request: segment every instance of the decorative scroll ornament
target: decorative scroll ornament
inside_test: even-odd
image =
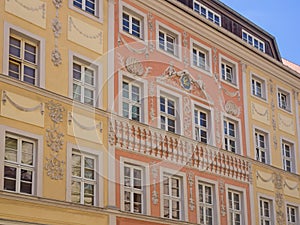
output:
[[[56,124],[61,123],[59,122],[63,122],[63,113],[65,110],[63,106],[61,104],[57,103],[57,104],[52,101],[51,101],[46,104],[47,106],[48,111],[49,109],[49,115],[52,121]]]
[[[65,163],[64,161],[58,159],[57,156],[52,155],[51,158],[46,158],[47,163],[46,161],[45,169],[47,170],[47,174],[51,179],[55,180],[59,180],[63,179],[64,174],[63,173],[63,167]]]
[[[2,99],[3,105],[5,105],[7,101],[13,106],[17,109],[24,112],[32,112],[38,110],[40,110],[42,116],[44,113],[44,103],[41,103],[36,106],[32,107],[25,107],[18,104],[11,99],[8,95],[6,91],[3,91],[2,94]]]
[[[240,101],[240,92],[239,91],[231,92],[226,89],[227,88],[221,87],[225,94],[228,96],[232,98],[237,96],[239,101]]]
[[[195,202],[193,198],[193,192],[194,178],[194,174],[191,172],[189,172],[188,175],[188,181],[190,189],[189,205],[190,210],[193,211],[195,207]]]
[[[276,189],[277,189],[281,190],[283,187],[283,180],[281,175],[279,174],[274,174],[274,182],[273,180]]]
[[[284,224],[285,224],[285,216],[283,211],[281,210],[277,210],[276,212],[276,216],[277,224],[281,225]]]
[[[86,126],[82,124],[73,116],[71,112],[69,112],[68,117],[68,121],[70,125],[73,122],[82,129],[90,131],[92,130],[96,130],[98,129],[101,134],[103,131],[102,124],[100,121],[98,124],[91,126]]]
[[[284,119],[283,120],[280,114],[279,115],[279,120],[280,124],[281,124],[286,127],[290,127],[294,125],[293,121],[291,118],[290,122],[287,123]]]
[[[55,66],[59,66],[62,62],[62,59],[61,54],[58,49],[59,48],[54,48],[56,49],[52,50],[51,57],[51,59],[53,63]]]
[[[150,115],[151,121],[154,121],[155,119],[154,101],[155,87],[155,85],[153,81],[150,83],[149,90],[149,94],[151,98],[150,99]]]
[[[54,66],[58,66],[62,63],[62,59],[61,54],[58,47],[58,37],[60,36],[61,32],[61,23],[59,20],[59,10],[62,5],[63,0],[54,0],[52,1],[56,9],[56,15],[54,19],[52,21],[52,29],[54,36],[54,48],[51,53],[51,59],[54,65]]]
[[[115,144],[115,134],[112,122],[111,120],[109,123],[109,130],[108,137],[108,141],[111,146]]]
[[[220,180],[219,183],[219,187],[221,195],[220,194],[221,204],[220,206],[221,210],[221,215],[224,216],[226,215],[226,207],[224,197],[225,189],[225,185],[223,180]]]
[[[72,17],[69,17],[69,29],[71,32],[72,28],[73,28],[80,34],[86,38],[89,39],[99,39],[100,41],[101,44],[102,42],[102,32],[100,31],[99,33],[93,34],[87,34],[81,30],[80,29],[73,20]]]
[[[149,52],[153,52],[154,50],[154,45],[152,41],[153,39],[153,33],[154,29],[153,20],[153,16],[151,12],[149,12],[148,15],[148,25],[150,33],[150,40],[152,40],[148,42],[148,44]],[[146,55],[146,58],[148,58],[148,55]]]
[[[59,18],[54,18],[52,21],[52,30],[56,39],[57,38],[60,36],[61,32],[61,27],[62,29],[61,22],[57,19]]]
[[[274,174],[272,174],[271,173],[270,178],[265,178],[262,176],[261,175],[257,170],[256,174],[257,178],[259,178],[264,182],[268,182],[273,181],[274,177]]]
[[[158,194],[156,189],[156,185],[158,176],[158,169],[154,162],[153,164],[152,162],[151,169],[153,180],[153,185],[152,198],[152,202],[154,205],[158,204],[159,198],[158,199]]]
[[[59,132],[57,128],[53,128],[51,129],[47,129],[46,132],[47,132],[46,134],[47,146],[50,147],[51,150],[57,152],[62,149],[64,141],[63,140],[64,134],[60,132]]]
[[[56,9],[59,9],[62,5],[63,0],[54,0],[52,1]]]
[[[146,56],[149,55],[148,50],[148,46],[142,47],[144,48],[136,49],[133,47],[123,39],[120,33],[119,32],[118,39],[118,46],[120,46],[122,44],[130,51],[137,54],[145,54]]]
[[[230,114],[234,116],[239,116],[240,114],[240,110],[238,106],[233,102],[231,101],[227,101],[225,105],[225,109],[226,113]]]
[[[141,62],[136,59],[137,58],[132,57],[128,57],[125,62],[125,66],[128,72],[134,75],[141,76],[147,76],[151,69],[153,69],[150,67],[146,67],[145,70]]]
[[[269,113],[268,109],[267,108],[264,112],[260,112],[256,107],[254,103],[252,103],[252,114],[254,114],[254,112],[260,116],[265,117],[267,117],[268,120],[269,115],[268,117]]]
[[[41,11],[42,11],[42,16],[43,20],[45,17],[46,5],[47,4],[43,3],[39,6],[35,7],[31,7],[27,5],[29,4],[24,4],[24,0],[14,0],[15,2],[25,9],[32,12]],[[11,0],[7,0],[8,3]]]
[[[293,187],[288,184],[286,180],[284,182],[284,187],[285,185],[288,189],[292,190],[296,190],[295,189],[299,190],[299,186],[300,186],[298,182],[294,187]]]

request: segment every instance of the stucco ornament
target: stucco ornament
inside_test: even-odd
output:
[[[51,55],[51,59],[53,63],[55,66],[59,66],[62,62],[62,59],[61,54],[57,48],[56,48],[52,51]]]
[[[54,35],[57,39],[60,35],[61,33],[61,27],[62,29],[61,22],[57,19],[59,18],[55,18],[53,19],[52,20],[52,30],[54,34]]]
[[[273,183],[274,181],[275,188],[281,190],[283,187],[283,180],[281,175],[279,174],[274,174],[274,178]]]
[[[57,8],[58,9],[62,6],[63,0],[54,0],[52,1],[56,9]]]
[[[190,210],[193,211],[195,207],[195,202],[193,198],[193,192],[194,178],[194,174],[191,172],[189,172],[188,175],[188,181],[190,189],[189,205]]]
[[[63,166],[65,163],[64,161],[57,159],[57,156],[51,156],[51,158],[46,158],[47,163],[46,161],[45,169],[47,170],[47,174],[51,179],[56,180],[60,180],[62,179],[64,174],[63,173]]]
[[[233,102],[231,101],[227,101],[225,105],[225,109],[226,113],[230,114],[234,116],[239,116],[240,112],[240,110],[238,106]]]
[[[63,122],[63,112],[65,111],[64,107],[60,104],[58,103],[54,103],[53,101],[49,101],[51,102],[48,102],[46,106],[49,111],[49,115],[53,123],[54,122],[56,124],[61,123],[59,122]]]
[[[51,150],[57,152],[62,149],[64,141],[63,140],[64,134],[58,131],[58,129],[54,128],[50,129],[45,130],[47,131],[46,136],[47,146],[51,148]]]
[[[152,199],[152,203],[155,205],[158,204],[159,198],[158,199],[158,194],[156,189],[156,185],[158,176],[158,169],[156,165],[155,166],[155,162],[153,162],[151,168],[152,166],[151,173],[152,171],[153,183]]]
[[[125,66],[128,72],[135,75],[140,76],[142,76],[144,73],[144,68],[141,62],[136,59],[137,58],[132,57],[128,57],[125,62]]]

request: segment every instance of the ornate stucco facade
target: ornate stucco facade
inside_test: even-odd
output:
[[[300,144],[299,100],[300,80],[299,67],[281,58],[274,37],[217,0],[98,0],[26,0],[26,4],[20,0],[6,0],[1,3],[1,20],[0,53],[2,57],[0,70],[0,224],[83,224],[119,225],[140,224],[247,224],[298,224],[300,220],[299,164]]]

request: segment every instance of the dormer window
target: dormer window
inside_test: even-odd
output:
[[[249,44],[253,46],[263,52],[265,52],[265,46],[264,42],[255,37],[247,32],[243,30],[242,33],[242,39]]]
[[[219,15],[210,9],[199,3],[198,1],[194,0],[193,9],[195,11],[206,18],[207,19],[213,22],[219,26],[221,26],[221,19],[220,15]]]

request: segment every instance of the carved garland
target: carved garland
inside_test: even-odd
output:
[[[266,115],[268,121],[269,116],[268,115],[269,112],[267,108],[265,111],[266,112],[260,112],[256,107],[254,103],[252,103],[252,114],[254,114],[254,112],[263,117],[265,117]]]
[[[100,122],[97,124],[93,126],[86,126],[82,124],[73,116],[71,112],[69,112],[68,117],[68,121],[69,125],[73,122],[82,129],[90,131],[92,130],[96,130],[98,129],[101,134],[103,132],[102,123]]]
[[[158,169],[154,162],[153,164],[152,162],[151,169],[153,180],[153,185],[152,198],[152,202],[154,205],[158,204],[159,199],[158,196],[156,185],[157,180],[158,176]]]
[[[132,46],[123,39],[120,33],[118,35],[118,46],[121,46],[119,45],[124,44],[125,47],[130,51],[137,54],[145,54],[146,58],[149,56],[148,46],[143,47],[145,48],[137,49],[133,48]]]
[[[292,120],[288,123],[281,118],[281,115],[279,115],[279,122],[286,127],[287,127],[291,128],[289,127],[293,126],[294,122],[293,124],[293,120]]]
[[[52,122],[53,123],[51,127],[46,130],[46,137],[47,145],[51,150],[50,157],[48,158],[47,156],[46,161],[45,170],[47,171],[47,175],[53,180],[59,180],[63,179],[64,174],[63,173],[63,167],[65,163],[64,161],[59,159],[59,153],[61,149],[62,151],[64,141],[63,138],[64,138],[64,134],[63,133],[59,131],[59,123],[63,122],[63,113],[65,110],[63,106],[59,104],[57,104],[52,101],[51,101],[47,103],[47,108],[49,111],[49,116]]]
[[[7,101],[13,106],[17,109],[24,112],[32,112],[38,110],[40,110],[41,115],[45,114],[44,113],[44,103],[41,103],[34,107],[25,107],[18,104],[11,99],[8,95],[6,91],[3,91],[2,94],[2,99],[3,105],[5,105]]]
[[[43,3],[39,6],[35,7],[31,7],[26,4],[24,4],[24,1],[16,0],[14,0],[15,2],[25,9],[32,12],[41,11],[42,11],[42,16],[43,20],[45,18],[46,10],[45,3]],[[7,0],[8,3],[11,0]]]
[[[56,9],[56,16],[53,20],[52,18],[52,32],[53,30],[55,44],[51,54],[51,59],[53,63],[55,66],[59,66],[62,62],[61,54],[58,47],[58,39],[61,33],[62,26],[60,21],[59,18],[59,10],[62,5],[62,0],[54,0],[52,1]]]

